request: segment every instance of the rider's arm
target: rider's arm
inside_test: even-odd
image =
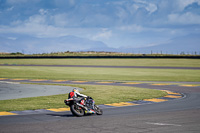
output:
[[[87,96],[83,94],[77,93],[76,92],[77,96],[81,97],[85,97],[86,99]]]

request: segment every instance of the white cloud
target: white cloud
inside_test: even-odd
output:
[[[134,24],[130,25],[127,25],[119,27],[119,30],[131,32],[141,32],[145,30],[146,29],[142,27],[142,26]]]
[[[118,7],[118,12],[116,12],[116,14],[120,19],[121,20],[125,19],[130,16],[127,15],[129,15],[125,9],[120,7]]]
[[[200,16],[192,13],[190,12],[188,12],[184,14],[172,14],[168,15],[168,19],[169,23],[174,24],[200,24]]]
[[[75,0],[69,0],[69,4],[72,5],[76,4],[75,3]]]
[[[10,26],[15,26],[19,25],[23,23],[21,20],[17,20],[15,21],[14,21],[10,23],[12,25]]]
[[[146,8],[147,12],[148,10],[150,14],[156,11],[157,10],[157,6],[155,4],[149,3],[148,3]]]
[[[41,15],[36,15],[29,17],[29,19],[25,21],[25,25],[39,24],[45,24],[46,22],[46,17]]]
[[[30,16],[27,20],[21,21],[22,20],[18,20],[11,22],[11,25],[6,26],[0,25],[0,33],[11,33],[28,34],[33,36],[42,37],[51,37],[60,36],[64,34],[66,34],[66,29],[53,26],[54,25],[48,25],[47,17],[44,15],[32,15],[34,16]],[[42,10],[41,12],[43,12]]]
[[[14,8],[14,6],[13,6],[9,8],[8,7],[7,11],[12,11]]]
[[[105,28],[103,29],[101,29],[103,30],[99,33],[93,36],[92,39],[95,40],[109,39],[112,35],[112,31]]]
[[[67,26],[68,22],[68,18],[66,17],[68,17],[67,13],[60,13],[62,14],[57,14],[53,16],[51,16],[51,20],[54,22],[55,26],[62,27]]]
[[[148,1],[139,0],[135,0],[136,4],[135,3],[133,7],[135,8],[133,9],[145,8],[149,13],[150,14],[151,14],[157,10],[158,8],[157,9],[157,5],[154,4],[149,2],[150,1],[146,2]]]
[[[88,35],[90,34],[90,33],[94,35],[99,29],[97,31],[97,29],[77,27],[65,27],[68,23],[66,20],[67,14],[63,14],[58,14],[53,16],[47,15],[42,15],[38,14],[31,16],[27,19],[23,21],[21,20],[16,20],[10,23],[10,25],[0,25],[0,34],[8,33],[21,34],[25,34],[41,38],[52,37],[57,37],[69,35],[72,35],[80,37],[92,37]],[[103,32],[96,35],[96,38],[107,38],[111,36],[113,32],[109,31],[103,30]],[[53,24],[49,24],[49,20],[53,21],[51,23]]]
[[[17,4],[29,2],[31,0],[7,0],[7,3],[12,4]],[[39,0],[34,0],[37,1]]]
[[[6,37],[11,40],[16,40],[18,38],[14,37]]]
[[[48,10],[42,9],[40,9],[39,12],[41,15],[44,15],[48,13]]]
[[[191,4],[196,2],[196,4],[197,2],[199,6],[200,4],[200,0],[177,0],[177,5],[176,9],[177,7],[180,11],[184,10],[184,8]]]

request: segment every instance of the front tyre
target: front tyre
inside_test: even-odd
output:
[[[103,114],[103,110],[98,107],[99,106],[94,105],[95,110],[97,115],[102,115]]]
[[[73,115],[80,117],[84,115],[84,110],[78,106],[76,105],[72,105],[71,104],[70,109]]]

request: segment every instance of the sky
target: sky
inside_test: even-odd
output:
[[[177,38],[183,38],[194,35],[196,38],[200,37],[200,0],[0,0],[0,52],[14,52],[18,51],[20,52],[24,51],[27,53],[33,53],[63,51],[71,51],[92,50],[92,48],[104,47],[105,50],[114,49],[122,49],[139,48],[162,45],[170,42]],[[182,45],[191,45],[185,43]]]

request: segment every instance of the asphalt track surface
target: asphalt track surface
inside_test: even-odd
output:
[[[63,94],[69,93],[74,87],[66,86],[58,86],[52,85],[54,86],[48,85],[38,85],[24,84],[20,84],[16,82],[12,82],[0,81],[0,100],[16,99],[21,98],[33,97],[44,96],[54,95]]]
[[[148,104],[136,106],[132,106],[111,108],[105,108],[103,116],[91,115],[87,116],[79,118],[80,117],[75,117],[69,112],[64,112],[58,113],[54,112],[50,113],[34,114],[27,115],[5,116],[0,117],[0,133],[14,133],[29,132],[33,133],[37,132],[50,133],[72,133],[77,132],[90,133],[127,133],[131,132],[136,133],[169,133],[173,132],[180,133],[200,133],[200,87],[185,87],[174,85],[167,85],[155,86],[148,84],[128,84],[125,86],[132,86],[153,89],[159,89],[172,91],[182,93],[186,96],[185,97],[178,99],[152,104]],[[120,84],[110,83],[109,85],[118,85]]]

